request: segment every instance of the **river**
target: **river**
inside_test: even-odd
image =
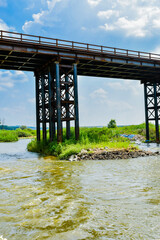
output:
[[[125,160],[93,161],[70,162],[66,161],[60,161],[50,157],[43,158],[34,153],[27,152],[26,148],[27,144],[30,140],[26,139],[13,143],[0,143],[0,235],[0,239],[15,240],[90,240],[122,239],[127,240],[133,239],[137,240],[141,239],[145,240],[160,239],[160,156]]]

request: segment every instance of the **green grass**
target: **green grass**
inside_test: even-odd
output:
[[[0,130],[0,142],[11,142],[18,141],[18,135],[17,135],[16,131],[8,130]]]
[[[18,138],[23,137],[31,137],[36,135],[36,131],[31,129],[27,129],[29,128],[22,130],[21,129],[11,130],[0,130],[0,142],[11,142],[18,141]]]
[[[71,137],[68,141],[65,137],[65,129],[64,131],[63,138],[63,142],[59,144],[57,144],[57,140],[55,138],[53,142],[45,141],[38,142],[35,140],[33,141],[28,144],[28,149],[29,151],[41,153],[47,155],[52,155],[56,156],[61,159],[66,159],[70,156],[74,154],[78,154],[82,149],[87,149],[90,151],[95,148],[104,148],[106,147],[110,149],[130,149],[134,148],[135,149],[134,145],[126,138],[121,137],[120,134],[140,134],[141,130],[144,130],[144,124],[140,125],[138,126],[140,127],[134,126],[129,127],[113,128],[113,129],[105,127],[101,128],[80,128],[80,137],[78,141],[75,141],[74,133],[74,129],[72,127],[71,130]]]

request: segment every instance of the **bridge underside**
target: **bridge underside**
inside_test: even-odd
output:
[[[40,129],[43,128],[43,139],[47,139],[47,129],[49,126],[49,133],[51,142],[56,136],[59,143],[62,139],[63,135],[63,123],[66,122],[66,134],[68,139],[70,136],[70,122],[75,120],[75,136],[77,140],[79,136],[78,92],[77,81],[77,75],[84,76],[126,79],[139,80],[144,86],[145,106],[146,128],[146,137],[149,141],[149,121],[155,121],[156,131],[156,138],[159,142],[160,99],[160,56],[155,54],[145,53],[120,49],[110,48],[99,46],[72,42],[20,34],[16,33],[9,33],[0,31],[0,69],[28,71],[34,72],[36,80],[36,93],[37,127],[37,139],[41,140]]]
[[[126,59],[119,59],[112,55],[107,58],[103,56],[97,57],[88,56],[84,59],[82,54],[79,58],[75,53],[72,57],[70,53],[65,56],[61,55],[60,52],[55,52],[55,56],[47,53],[43,53],[44,50],[39,53],[35,53],[28,51],[20,52],[14,51],[9,48],[8,51],[0,49],[0,69],[13,70],[30,71],[34,72],[38,70],[44,69],[53,62],[59,61],[61,65],[65,67],[70,66],[76,62],[78,65],[77,74],[83,76],[102,77],[127,79],[148,81],[147,80],[155,81],[159,81],[160,71],[160,62],[158,66],[158,64],[150,62],[149,60],[147,63],[145,58],[143,61],[139,61],[135,58],[130,60]]]

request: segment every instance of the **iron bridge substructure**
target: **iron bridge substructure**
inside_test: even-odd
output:
[[[37,140],[47,139],[47,130],[49,127],[49,137],[51,141],[56,137],[58,142],[61,142],[63,137],[63,123],[66,122],[66,133],[68,140],[70,137],[70,122],[75,120],[75,138],[79,139],[79,122],[78,99],[78,81],[77,76],[85,76],[109,78],[130,79],[140,81],[144,86],[145,108],[146,130],[146,139],[150,140],[149,131],[149,122],[154,120],[155,124],[157,142],[159,142],[160,99],[160,55],[157,54],[130,50],[78,42],[69,41],[58,39],[5,31],[0,31],[0,69],[11,70],[17,70],[34,72],[36,85],[36,113],[37,135]],[[42,127],[42,137],[40,131]]]
[[[145,111],[146,129],[146,140],[148,141],[150,140],[149,127],[149,121],[153,121],[155,122],[156,134],[156,140],[159,144],[159,129],[160,111],[160,83],[158,82],[153,82],[149,81],[144,83],[144,87],[145,105]]]
[[[68,140],[70,137],[70,121],[75,121],[75,137],[77,141],[79,137],[79,123],[78,100],[78,96],[77,73],[77,65],[76,63],[70,66],[65,67],[60,65],[59,62],[55,62],[46,69],[40,72],[35,72],[36,82],[36,111],[37,133],[37,139],[39,142],[41,137],[40,130],[42,123],[43,135],[43,140],[47,140],[47,122],[49,126],[49,134],[51,142],[55,138],[56,130],[57,128],[57,141],[62,143],[63,131],[63,122],[66,122],[66,136]]]

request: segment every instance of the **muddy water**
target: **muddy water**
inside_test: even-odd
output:
[[[100,161],[71,162],[65,161],[58,161],[52,158],[42,158],[35,154],[29,153],[25,150],[28,140],[22,140],[16,143],[0,143],[0,235],[9,240],[33,240],[51,239],[56,240],[113,239],[149,239],[160,239],[160,157],[151,157],[126,160]]]

